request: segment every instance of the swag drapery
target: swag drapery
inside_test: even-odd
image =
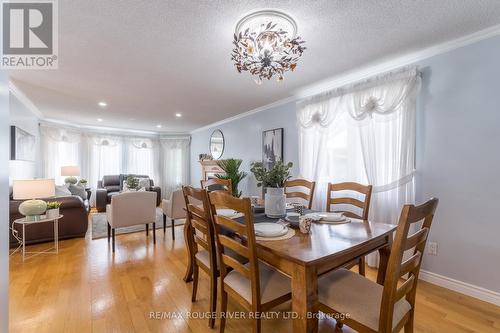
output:
[[[299,160],[301,177],[317,181],[314,208],[324,210],[326,206],[327,184],[348,181],[372,184],[373,190],[370,208],[370,220],[376,222],[397,223],[402,204],[414,202],[415,143],[416,99],[420,81],[419,71],[415,68],[405,68],[401,70],[386,74],[349,86],[336,89],[301,101],[297,103],[297,120],[299,131]],[[368,264],[375,267],[378,263],[378,257],[372,254],[368,259]]]
[[[57,183],[63,183],[64,179],[60,174],[60,167],[66,165],[79,165],[81,169],[81,178],[87,179],[89,187],[95,190],[98,182],[104,175],[108,175],[124,173],[141,174],[149,175],[162,189],[163,198],[168,198],[173,190],[179,186],[188,182],[189,160],[189,146],[190,136],[176,137],[136,137],[87,132],[51,125],[44,124],[40,126],[42,147],[42,173],[44,177],[55,178]],[[176,144],[166,144],[171,142],[176,142]]]

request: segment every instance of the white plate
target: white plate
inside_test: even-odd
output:
[[[218,215],[230,218],[235,216],[238,215],[238,212],[234,210],[230,209],[217,209],[217,215]]]
[[[287,233],[288,232],[288,228],[282,224],[274,223],[263,222],[261,223],[255,223],[254,226],[254,230],[256,235],[260,237],[278,237],[283,235]]]
[[[320,212],[318,213],[311,213],[304,215],[311,218],[314,220],[319,221],[319,220],[333,222],[342,222],[346,220],[346,217],[341,213]]]

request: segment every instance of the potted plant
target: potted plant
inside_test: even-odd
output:
[[[230,179],[232,184],[232,192],[234,197],[240,197],[242,193],[241,191],[238,191],[238,186],[241,181],[247,176],[247,173],[239,170],[243,160],[237,159],[225,159],[227,160],[222,160],[216,161],[219,167],[224,170],[225,174],[216,174],[215,176],[220,179]]]
[[[50,201],[52,202],[47,202],[47,206],[46,217],[50,219],[58,218],[60,214],[60,209],[61,203],[57,201]]]
[[[126,179],[126,181],[127,189],[133,191],[137,191],[137,190],[139,186],[139,179],[133,176],[128,176]]]
[[[285,164],[281,161],[277,161],[269,170],[265,168],[262,162],[253,162],[250,169],[257,181],[257,186],[260,187],[262,186],[265,191],[264,199],[265,201],[265,214],[270,217],[276,218],[284,216],[286,213],[286,197],[284,191],[284,186],[286,181],[291,178],[290,170],[293,166],[292,161]]]

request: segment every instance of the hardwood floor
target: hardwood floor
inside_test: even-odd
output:
[[[182,279],[185,270],[186,256],[183,238],[182,227],[176,227],[176,241],[172,241],[170,231],[158,233],[155,247],[151,235],[147,240],[144,232],[117,236],[116,252],[113,256],[106,239],[91,240],[90,231],[86,239],[61,240],[59,255],[43,255],[30,259],[23,263],[20,255],[16,254],[10,258],[10,332],[218,332],[218,319],[214,331],[208,328],[206,318],[179,317],[167,320],[164,314],[170,311],[176,314],[192,311],[208,312],[209,286],[207,276],[201,271],[197,302],[191,303],[191,283],[186,284]],[[420,280],[417,294],[415,332],[500,332],[500,308],[428,283]],[[291,320],[280,319],[263,320],[263,332],[291,332]],[[226,332],[251,332],[251,321],[245,319],[227,319]],[[334,332],[335,321],[325,319],[320,322],[320,332]],[[230,302],[228,311],[244,311],[238,305]],[[366,275],[375,280],[376,271],[368,268]],[[277,309],[285,311],[291,310],[288,302]],[[42,244],[31,247],[41,249],[49,244]],[[348,327],[344,326],[343,332],[353,332]]]

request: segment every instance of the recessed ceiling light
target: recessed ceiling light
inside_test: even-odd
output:
[[[155,126],[158,128],[162,128],[162,126],[163,125],[159,124]]]
[[[177,113],[174,115],[178,118],[182,117],[182,114],[181,113]]]
[[[101,101],[97,104],[101,107],[106,107],[107,105],[107,103],[103,101]]]
[[[97,118],[98,123],[99,122],[103,122],[103,119],[101,118]]]

